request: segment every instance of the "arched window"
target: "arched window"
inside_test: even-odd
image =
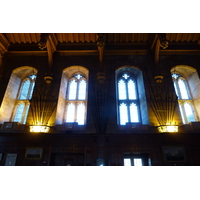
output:
[[[66,122],[76,122],[80,125],[84,125],[85,123],[85,119],[86,101],[86,89],[87,83],[86,79],[82,74],[78,73],[71,77],[69,81],[69,85],[67,91],[67,97],[66,116]]]
[[[63,70],[59,95],[57,108],[56,119],[56,124],[61,124],[66,122],[68,123],[73,122],[77,122],[79,126],[80,125],[84,125],[86,124],[87,102],[87,91],[88,75],[89,71],[85,68],[81,66],[72,66]]]
[[[34,74],[31,75],[25,78],[22,82],[20,87],[18,96],[16,105],[14,110],[13,119],[12,121],[17,122],[19,122],[25,125],[28,114],[29,107],[30,105],[30,101],[28,100],[31,100],[34,87],[36,78],[36,75]]]
[[[33,92],[37,71],[38,70],[30,66],[22,66],[13,70],[10,77],[5,93],[0,109],[0,123],[11,121],[19,122],[24,124],[26,121],[28,113],[30,101]]]
[[[119,119],[119,123],[120,125],[124,125],[128,122],[139,122],[139,111],[138,113],[139,107],[139,102],[137,92],[136,83],[134,76],[127,72],[124,72],[118,75],[118,99]]]
[[[174,82],[175,91],[178,98],[179,108],[183,124],[186,124],[190,122],[197,121],[197,114],[195,110],[194,98],[192,97],[196,95],[191,94],[191,90],[192,92],[197,89],[194,89],[194,88],[196,84],[199,84],[199,81],[196,76],[196,71],[195,69],[188,66],[176,66],[171,70],[173,82]],[[194,86],[194,84],[195,80],[196,82]],[[195,78],[196,80],[193,79]]]
[[[132,67],[122,67],[116,71],[116,77],[117,99],[118,122],[119,125],[126,125],[126,123],[135,123],[148,124],[148,113],[147,109],[145,92],[143,80],[142,73],[138,68]]]

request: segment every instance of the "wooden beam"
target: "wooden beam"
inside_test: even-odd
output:
[[[57,48],[58,42],[56,37],[54,33],[52,33],[49,35],[49,39],[51,46],[52,53],[53,52],[55,52]]]
[[[51,67],[53,63],[53,61],[52,50],[51,45],[49,40],[47,40],[46,46],[47,46],[48,60],[49,67]]]
[[[1,54],[3,54],[8,51],[8,49],[10,45],[10,43],[5,36],[1,33],[0,34],[0,48]]]

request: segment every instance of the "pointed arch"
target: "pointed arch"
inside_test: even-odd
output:
[[[19,122],[23,124],[26,123],[26,119],[28,114],[29,106],[30,102],[28,101],[31,99],[38,70],[35,68],[31,66],[22,66],[13,70],[10,77],[4,97],[2,103],[0,110],[0,123],[2,123],[8,121],[14,121]]]
[[[82,66],[75,65],[67,67],[63,70],[61,79],[59,95],[58,100],[58,102],[56,114],[56,124],[62,124],[69,121],[68,120],[68,119],[72,120],[69,116],[68,109],[69,111],[68,106],[72,104],[75,106],[74,113],[74,117],[73,122],[78,122],[79,125],[82,125],[86,123],[87,99],[87,92],[88,84],[89,70]]]
[[[199,119],[200,113],[199,109],[197,109],[200,105],[200,92],[199,94],[200,86],[200,80],[196,69],[190,66],[186,65],[178,65],[171,68],[172,80],[173,80],[176,94],[178,96],[178,100],[180,112],[183,124],[186,124],[193,121],[198,121]]]
[[[126,123],[138,123],[147,124],[149,123],[148,118],[148,114],[144,84],[142,72],[138,67],[132,66],[123,66],[119,68],[118,68],[115,73],[116,80],[117,106],[118,120],[118,124],[122,125],[126,125]]]

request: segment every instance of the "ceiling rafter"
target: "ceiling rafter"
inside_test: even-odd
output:
[[[6,37],[1,33],[0,34],[0,50],[2,54],[3,54],[8,51],[8,49],[10,45],[10,43]]]

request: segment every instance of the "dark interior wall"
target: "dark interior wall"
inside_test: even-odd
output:
[[[198,133],[199,128],[195,131],[184,131],[181,133],[170,134],[172,133],[159,134],[154,127],[141,131],[136,130],[120,129],[117,123],[116,94],[115,70],[123,66],[134,66],[141,69],[144,80],[145,91],[148,91],[148,82],[145,77],[149,73],[153,73],[154,66],[150,55],[114,56],[105,56],[104,60],[106,79],[104,83],[100,84],[97,80],[98,64],[98,56],[65,56],[55,53],[52,71],[54,76],[55,86],[55,90],[58,94],[63,69],[73,65],[79,65],[85,67],[89,70],[89,77],[88,88],[89,86],[88,101],[87,125],[85,130],[81,132],[67,133],[53,133],[57,131],[54,128],[51,134],[40,134],[34,135],[27,132],[23,133],[19,133],[19,131],[15,131],[0,133],[0,152],[3,155],[0,161],[0,165],[5,165],[6,155],[9,153],[17,153],[17,158],[16,165],[66,165],[71,163],[73,165],[96,165],[96,160],[100,157],[106,160],[106,165],[118,166],[123,164],[124,153],[133,153],[148,154],[153,166],[172,165],[200,165],[200,149],[199,145],[200,137]],[[7,57],[3,64],[4,69],[1,81],[0,96],[0,103],[2,101],[12,70],[21,66],[32,66],[39,70],[36,85],[39,87],[47,68],[47,59],[46,55],[40,56],[21,56],[13,54]],[[199,71],[200,61],[199,56],[189,56],[160,56],[159,68],[161,66],[164,73],[170,75],[170,69],[176,65],[182,64],[191,66],[195,68]],[[183,162],[165,162],[163,155],[163,146],[183,146],[186,160]],[[26,159],[25,155],[27,147],[39,147],[43,149],[42,159],[37,160]],[[148,116],[153,116],[152,111]],[[97,106],[100,112],[96,112]],[[102,100],[106,103],[101,104]],[[143,110],[142,112],[148,112]]]
[[[53,165],[67,165],[65,159],[71,159],[74,161],[70,165],[91,166],[95,166],[100,154],[105,161],[105,165],[114,166],[123,166],[123,159],[125,154],[132,153],[141,155],[146,154],[150,160],[152,166],[175,166],[173,165],[182,166],[200,166],[200,154],[199,139],[200,137],[198,133],[189,133],[179,134],[181,133],[171,134],[167,133],[161,134],[156,134],[152,133],[146,134],[116,134],[100,136],[96,135],[85,135],[75,134],[71,135],[67,134],[42,134],[34,135],[29,133],[23,134],[8,134],[1,135],[0,151],[2,152],[2,158],[0,162],[0,165],[5,165],[6,155],[10,153],[17,154],[17,158],[16,165],[20,166],[25,165],[38,165],[42,166]],[[165,147],[183,147],[185,156],[185,160],[181,162],[179,161],[175,161],[169,162],[165,161],[163,149]],[[29,159],[25,157],[27,148],[42,148],[42,155],[41,159]],[[78,161],[75,159],[81,159]]]

